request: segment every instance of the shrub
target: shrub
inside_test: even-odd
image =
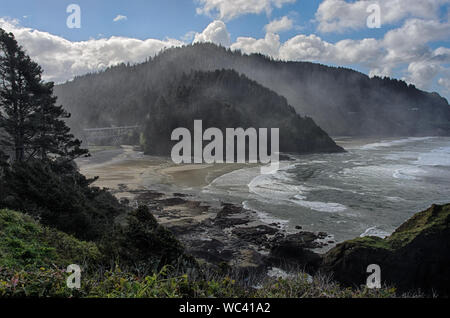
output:
[[[160,270],[164,266],[169,264],[187,268],[197,265],[194,259],[184,254],[184,248],[171,232],[159,224],[146,206],[140,206],[138,209],[129,213],[126,226],[117,225],[114,230],[104,239],[101,245],[103,253],[110,259],[114,259],[119,263],[127,266],[131,266],[137,271],[146,273]]]
[[[40,220],[42,224],[50,226],[85,240],[98,240],[106,230],[112,227],[115,217],[122,213],[126,213],[126,208],[117,201],[114,196],[105,190],[89,186],[94,180],[88,179],[78,172],[76,165],[72,162],[32,161],[28,163],[16,163],[6,170],[4,179],[5,189],[0,195],[0,208],[7,208],[24,212]]]
[[[8,210],[0,210],[0,267],[4,267],[10,269],[36,269],[41,267],[48,268],[52,266],[65,268],[71,264],[77,264],[94,267],[98,265],[101,259],[101,255],[97,247],[94,243],[84,242],[80,241],[69,235],[50,228],[43,227],[37,223],[30,217],[20,213]]]

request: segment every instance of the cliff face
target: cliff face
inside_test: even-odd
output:
[[[347,285],[364,285],[368,276],[366,269],[371,264],[380,265],[382,282],[396,287],[401,292],[420,290],[428,294],[436,293],[440,296],[450,296],[450,204],[442,206],[434,205],[425,211],[419,213],[402,225],[390,236],[384,239],[373,237],[358,238],[338,245],[327,253],[323,258],[321,269],[326,272],[331,273],[336,280]]]

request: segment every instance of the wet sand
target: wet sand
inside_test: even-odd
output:
[[[225,164],[175,165],[170,158],[146,156],[131,146],[122,146],[117,148],[105,147],[97,147],[91,152],[92,157],[77,160],[81,172],[89,178],[100,177],[93,185],[103,188],[108,188],[119,200],[127,200],[129,205],[134,208],[140,205],[147,205],[159,222],[172,231],[185,246],[188,253],[200,260],[218,264],[222,262],[241,267],[266,268],[271,248],[287,235],[281,223],[268,224],[263,223],[256,212],[244,209],[243,207],[219,202],[217,206],[195,199],[195,194],[218,177],[236,170],[256,165],[244,164]],[[305,232],[297,234],[317,240],[318,236]],[[117,217],[116,222],[125,223],[126,219],[125,215]],[[320,243],[311,241],[314,247],[321,247]],[[189,189],[188,193],[183,193],[183,189]]]
[[[93,185],[103,188],[107,188],[113,190],[118,198],[125,197],[132,200],[134,196],[131,192],[116,192],[124,188],[131,190],[141,190],[158,188],[158,185],[164,185],[181,188],[201,189],[209,184],[215,179],[223,175],[236,170],[251,166],[248,164],[190,164],[176,165],[170,158],[162,157],[146,156],[138,152],[131,146],[124,146],[117,148],[107,147],[103,149],[96,147],[90,158],[84,158],[77,161],[81,172],[88,177],[91,178],[98,176],[99,178]]]

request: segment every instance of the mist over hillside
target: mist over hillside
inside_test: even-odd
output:
[[[286,98],[286,104],[292,105],[298,114],[310,117],[328,134],[338,136],[411,136],[450,135],[450,109],[447,100],[435,93],[427,93],[398,80],[378,77],[370,78],[363,74],[349,69],[332,67],[306,62],[288,62],[276,61],[261,55],[246,55],[206,43],[168,49],[140,64],[134,65],[120,64],[97,74],[88,74],[56,87],[55,91],[61,103],[72,113],[73,117],[69,122],[73,129],[78,132],[84,128],[116,125],[143,124],[146,118],[151,118],[160,97],[164,96],[168,101],[167,93],[174,94],[174,88],[185,85],[196,86],[187,75],[196,70],[203,71],[214,71],[218,69],[233,69]],[[241,107],[230,90],[225,89],[229,83],[223,83],[223,87],[229,95],[221,94],[220,104],[227,100],[235,107]],[[203,103],[206,97],[211,101],[212,96],[200,94],[201,98],[189,101],[193,104]],[[259,99],[260,108],[270,108],[273,101]],[[243,81],[245,77],[238,77],[232,80]],[[184,102],[179,99],[172,101],[179,104]],[[253,96],[249,91],[247,102]],[[259,116],[255,107],[255,117]],[[204,85],[203,90],[209,91]]]
[[[280,150],[284,152],[300,153],[321,152],[335,152],[341,150],[322,129],[317,126],[312,119],[300,117],[284,98],[232,70],[217,70],[213,72],[202,72],[198,71],[183,75],[178,80],[161,92],[147,117],[145,124],[144,134],[145,138],[144,147],[147,153],[162,155],[170,153],[173,143],[167,142],[173,130],[179,127],[188,128],[192,133],[195,119],[202,119],[204,129],[211,127],[219,128],[225,136],[226,129],[241,127],[245,129],[250,127],[261,128],[280,128]]]
[[[146,68],[149,64],[130,66],[120,65],[99,74],[83,76],[58,88],[59,101],[69,109],[73,115],[69,122],[76,132],[81,133],[82,128],[133,125],[141,125],[142,135],[140,141],[146,153],[156,155],[169,155],[175,142],[171,142],[172,130],[182,127],[193,131],[194,120],[203,120],[204,129],[211,127],[220,128],[224,134],[227,128],[280,128],[280,151],[296,153],[327,152],[339,152],[343,150],[310,118],[298,115],[285,98],[240,74],[232,70],[217,70],[212,72],[192,71],[188,73],[179,72],[179,68],[164,65],[162,69],[156,61],[151,69]]]
[[[306,62],[289,62],[275,61],[260,54],[246,55],[207,43],[168,49],[144,63],[132,66],[120,65],[97,74],[78,77],[72,82],[59,86],[56,90],[61,102],[75,114],[81,109],[84,122],[75,124],[80,126],[106,124],[119,120],[130,119],[131,113],[139,114],[136,118],[140,118],[141,110],[158,97],[154,92],[164,90],[168,82],[192,70],[212,71],[218,69],[234,69],[286,98],[299,114],[309,116],[322,128],[331,135],[368,136],[403,136],[450,135],[450,108],[447,100],[435,93],[428,93],[420,90],[399,80],[387,78],[370,78],[366,75],[349,69],[332,67]],[[92,107],[104,109],[110,107],[114,110],[112,114],[102,113],[102,118],[86,118],[83,109]],[[135,91],[126,93],[129,98],[127,102],[114,106],[126,90]],[[119,90],[111,86],[118,81],[122,84]],[[140,96],[135,92],[145,92],[145,96]]]

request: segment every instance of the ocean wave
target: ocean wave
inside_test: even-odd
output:
[[[376,227],[371,227],[366,230],[365,232],[360,235],[360,237],[368,237],[368,236],[384,238],[390,235],[389,233],[375,226]]]
[[[360,149],[365,150],[374,150],[374,149],[390,147],[395,146],[402,145],[413,142],[423,141],[431,139],[435,137],[410,137],[410,138],[388,141],[383,141],[362,146]]]
[[[338,203],[307,201],[307,194],[315,189],[303,185],[299,185],[295,179],[295,176],[286,171],[280,171],[276,174],[272,175],[261,175],[254,178],[248,185],[249,191],[272,203],[283,202],[289,203],[304,207],[315,211],[332,213],[341,212],[347,209],[347,207]],[[296,165],[291,165],[292,167]]]
[[[412,180],[416,180],[426,175],[426,172],[418,166],[410,165],[393,165],[377,166],[371,165],[373,166],[367,166],[350,168],[344,169],[341,173],[345,176],[355,178],[367,178],[383,180],[393,179]]]
[[[418,165],[427,166],[450,166],[450,147],[440,147],[440,148],[432,150],[432,151],[420,155],[415,163]]]
[[[313,210],[321,212],[333,213],[342,212],[348,209],[347,208],[346,206],[338,203],[319,202],[313,201],[308,201],[302,196],[296,196],[294,199],[290,200],[292,202],[300,206]]]
[[[393,174],[392,173],[393,178],[397,179],[410,180],[416,180],[417,178],[414,174],[414,172],[418,172],[418,170],[406,169],[399,169],[395,170]]]
[[[260,175],[254,178],[248,185],[249,191],[254,194],[258,195],[264,198],[269,198],[277,200],[287,200],[291,198],[296,195],[299,195],[303,193],[308,190],[306,187],[300,185],[294,184],[294,180],[288,173],[281,171],[277,173],[272,175]]]

